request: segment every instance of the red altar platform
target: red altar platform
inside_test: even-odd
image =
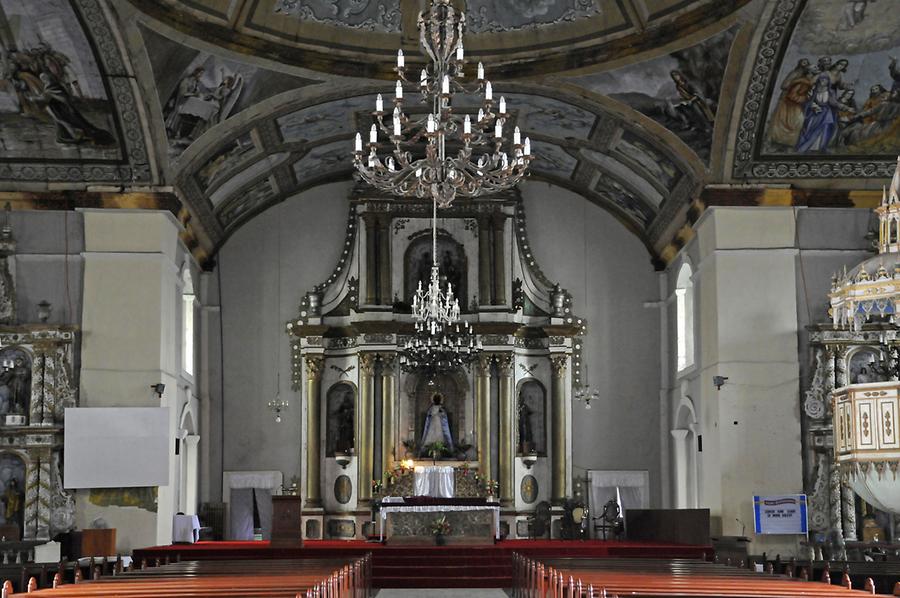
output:
[[[232,559],[261,559],[336,558],[362,555],[369,552],[373,553],[373,585],[378,588],[427,587],[486,587],[508,588],[512,583],[512,552],[518,552],[532,557],[711,558],[713,554],[712,546],[683,545],[667,543],[592,540],[580,541],[548,540],[504,540],[489,546],[425,546],[407,547],[360,541],[306,540],[303,547],[272,546],[269,542],[203,542],[136,549],[132,555],[137,560],[191,560]]]

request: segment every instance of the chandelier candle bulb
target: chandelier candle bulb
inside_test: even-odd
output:
[[[469,115],[466,115],[464,121],[464,135],[471,135],[471,121]]]
[[[422,69],[421,73],[420,74],[420,86],[424,88],[427,86],[427,73],[425,69]]]
[[[402,83],[399,79],[396,83],[395,90],[395,96],[397,100],[402,100],[403,96],[403,88]]]
[[[427,123],[427,127],[426,129],[427,133],[434,133],[435,131],[435,120],[433,114],[429,114],[428,117]]]
[[[377,130],[376,125],[372,124],[374,125],[371,126],[369,140],[370,138],[370,144],[376,144],[377,142]]]
[[[401,136],[401,124],[399,116],[395,115],[393,121],[393,134],[396,138]]]
[[[523,151],[525,156],[530,156],[531,154],[531,145],[530,138],[526,137]]]
[[[382,94],[379,93],[376,98],[376,112],[380,113],[384,112],[384,106]]]
[[[456,49],[456,60],[461,63],[464,59],[464,50],[462,42],[460,42]]]
[[[480,81],[484,79],[485,75],[484,67],[482,62],[479,62],[477,68],[477,80]]]
[[[485,100],[488,101],[492,101],[493,97],[492,88],[490,81],[488,81],[485,85]]]
[[[517,146],[522,144],[521,143],[521,134],[520,129],[517,125],[514,130],[513,140],[513,144]]]
[[[355,140],[355,144],[354,148],[356,153],[362,152],[362,139],[361,135],[358,131],[356,134]]]
[[[484,113],[483,109],[479,109],[478,114],[478,123],[481,123],[484,119]]]
[[[402,49],[399,49],[397,55],[397,65],[398,69],[404,69],[405,67],[405,58]]]
[[[506,101],[504,96],[500,96],[499,107],[499,113],[502,115],[506,115]]]
[[[503,131],[503,127],[502,123],[498,120],[495,126],[495,137],[498,139],[502,138]]]
[[[450,91],[450,85],[449,76],[445,74],[442,81],[442,94],[445,95],[449,95]]]

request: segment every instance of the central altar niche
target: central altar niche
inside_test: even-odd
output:
[[[377,534],[382,519],[373,520],[373,508],[384,498],[401,498],[403,505],[393,504],[399,528],[419,540],[432,540],[427,526],[445,511],[453,521],[453,541],[528,536],[528,522],[538,504],[553,500],[557,520],[572,489],[570,388],[578,381],[583,320],[575,315],[570,295],[541,272],[527,238],[524,206],[517,192],[457,202],[441,211],[434,242],[431,202],[378,197],[359,187],[350,198],[346,237],[332,273],[300,300],[298,317],[286,324],[291,339],[292,387],[299,393],[303,420],[301,436],[304,538],[362,538]],[[449,283],[483,351],[472,364],[439,375],[401,368],[401,354],[416,331],[410,302],[417,285],[427,286],[435,256],[443,289]],[[449,503],[410,504],[406,499],[415,499],[414,468],[435,465],[453,468],[454,491]],[[449,449],[433,456],[425,445],[441,440]],[[495,497],[501,506],[484,509],[488,495]],[[478,507],[478,530],[472,515],[462,508]],[[431,411],[431,433],[425,438],[426,418]],[[412,507],[423,509],[414,515],[406,512]]]
[[[433,457],[425,451],[427,443],[424,438],[426,418],[434,403],[435,396],[439,396],[441,405],[446,415],[453,448],[438,458],[445,460],[469,460],[471,447],[471,433],[467,432],[466,423],[472,419],[471,406],[468,378],[463,371],[429,376],[411,373],[407,378],[407,387],[401,398],[401,413],[406,413],[406,426],[400,428],[407,430],[403,442],[408,459],[429,459]],[[431,425],[441,425],[433,416]]]

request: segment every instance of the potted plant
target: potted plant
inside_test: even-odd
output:
[[[402,445],[405,450],[405,457],[408,459],[414,455],[416,447],[416,443],[414,439],[407,439],[402,441]]]
[[[431,532],[435,539],[435,544],[439,546],[445,545],[446,541],[445,535],[446,536],[450,535],[451,531],[451,527],[449,523],[446,519],[446,515],[434,520],[431,525]]]
[[[437,459],[442,456],[448,451],[448,447],[444,442],[440,441],[436,441],[431,443],[425,447],[426,453],[430,455],[433,459],[433,463],[436,463]]]

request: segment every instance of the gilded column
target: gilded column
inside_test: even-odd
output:
[[[493,218],[493,299],[492,304],[497,305],[506,305],[506,296],[505,255],[504,257],[505,246],[504,233],[506,216],[498,211]]]
[[[394,373],[395,353],[382,354],[382,445],[381,452],[382,458],[381,469],[378,476],[380,478],[382,472],[390,470],[393,464],[396,444],[396,430],[395,426],[396,418],[395,377]]]
[[[306,392],[307,416],[307,450],[306,507],[311,508],[321,507],[321,482],[320,467],[321,461],[320,448],[321,412],[321,375],[324,363],[323,356],[309,355],[305,359],[307,381]]]
[[[502,354],[497,357],[499,380],[499,432],[500,436],[499,455],[499,477],[501,502],[508,506],[514,503],[514,476],[516,433],[516,415],[513,387],[513,372],[514,356],[510,354]]]
[[[478,254],[479,260],[479,294],[478,299],[479,305],[488,305],[492,303],[491,280],[490,226],[487,216],[479,216],[478,221],[479,234],[478,236],[479,250]]]
[[[376,353],[359,353],[360,380],[357,427],[358,480],[357,494],[360,502],[366,503],[371,501],[372,491],[374,447],[373,442],[374,416],[373,378]]]
[[[476,364],[476,427],[478,436],[477,449],[480,475],[485,478],[491,478],[491,438],[490,405],[490,365],[492,357],[488,355],[480,355]]]
[[[385,305],[391,305],[393,301],[391,285],[391,263],[390,240],[389,227],[390,229],[390,218],[388,214],[384,214],[378,221],[378,262],[379,294],[380,304]]]
[[[551,390],[552,400],[551,419],[552,449],[551,474],[552,485],[552,501],[557,504],[561,504],[565,500],[566,494],[566,422],[565,417],[567,396],[565,379],[568,362],[568,356],[564,354],[550,356],[552,371],[552,385]]]
[[[365,252],[366,279],[365,296],[365,303],[370,305],[377,303],[377,264],[376,259],[377,255],[376,232],[377,215],[372,213],[364,213],[362,216],[365,226],[365,237],[366,241]]]

